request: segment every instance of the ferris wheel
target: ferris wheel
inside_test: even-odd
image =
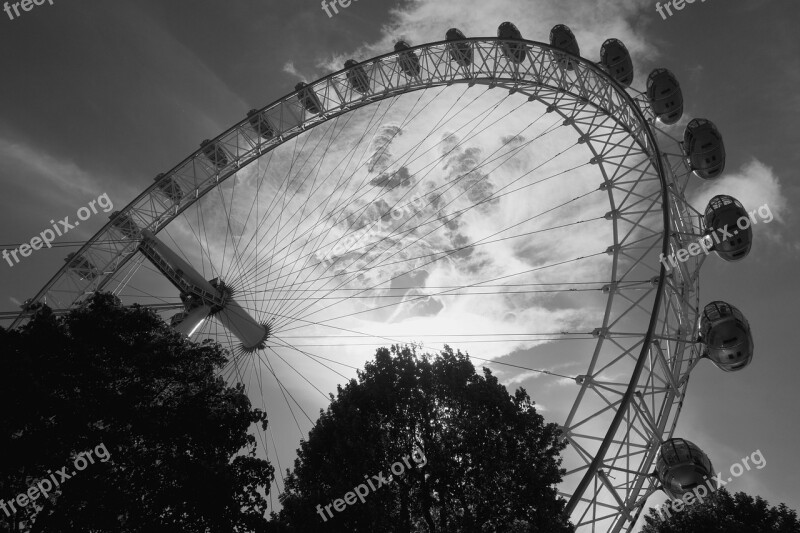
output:
[[[748,254],[753,234],[744,229],[728,240],[716,235],[748,214],[738,199],[716,196],[702,214],[691,208],[684,195],[692,179],[715,179],[724,169],[725,153],[721,135],[710,120],[693,119],[678,139],[669,130],[683,115],[682,91],[673,73],[663,68],[651,72],[644,93],[633,89],[634,67],[624,43],[612,38],[603,44],[597,64],[581,57],[578,42],[567,25],[554,26],[548,44],[526,40],[512,23],[504,22],[495,38],[469,38],[453,27],[442,41],[416,46],[400,41],[393,52],[363,61],[347,60],[344,69],[312,82],[298,84],[293,92],[248,115],[163,174],[77,251],[37,295],[26,302],[14,325],[24,322],[40,303],[63,313],[100,290],[114,292],[124,303],[151,306],[191,339],[215,338],[233,353],[224,375],[247,386],[253,403],[269,412],[270,430],[259,435],[265,452],[282,473],[283,449],[311,428],[313,414],[342,379],[350,379],[376,346],[407,343],[434,350],[444,343],[467,351],[479,362],[523,372],[547,418],[559,422],[569,445],[563,455],[566,474],[559,488],[578,531],[629,532],[651,495],[660,490],[676,498],[696,488],[712,471],[711,461],[695,444],[673,437],[692,369],[705,357],[726,371],[743,369],[753,357],[753,340],[744,314],[725,301],[699,306],[699,272],[708,250],[731,262]]]

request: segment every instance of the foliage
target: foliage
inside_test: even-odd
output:
[[[796,512],[781,504],[777,507],[770,507],[767,501],[759,497],[754,498],[742,492],[732,495],[722,487],[702,502],[698,501],[679,512],[670,511],[669,517],[657,513],[655,509],[651,509],[649,514],[645,517],[646,524],[640,533],[692,533],[696,532],[711,533],[800,533],[800,521],[798,521]]]
[[[227,357],[218,345],[191,343],[172,330],[154,312],[140,307],[124,308],[116,297],[97,293],[82,306],[58,318],[46,307],[39,309],[33,319],[19,330],[0,330],[4,373],[0,377],[0,446],[6,452],[0,467],[0,497],[8,501],[63,465],[72,468],[73,455],[103,444],[112,456],[107,462],[96,462],[67,481],[48,500],[41,497],[9,519],[0,512],[0,531],[29,531],[46,531],[50,533],[73,531],[155,532],[162,531],[201,532],[264,531],[267,503],[264,494],[274,476],[270,463],[255,456],[255,439],[248,431],[252,424],[267,425],[266,413],[252,408],[242,386],[229,387],[218,375]]]
[[[393,347],[378,349],[374,361],[339,391],[299,449],[294,471],[288,475],[279,522],[292,532],[471,532],[545,531],[552,533],[571,531],[554,487],[561,479],[559,452],[565,447],[556,424],[546,424],[522,388],[511,396],[488,369],[478,376],[468,356],[447,348],[436,357],[418,356],[413,349]],[[356,502],[324,521],[318,510],[363,483],[365,477],[389,472],[390,466],[417,449],[424,453],[425,461],[419,460],[401,477],[369,494],[364,503]]]

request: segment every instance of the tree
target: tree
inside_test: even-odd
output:
[[[275,474],[268,462],[255,456],[255,438],[248,431],[252,424],[267,425],[266,413],[252,408],[241,384],[230,388],[218,374],[227,356],[216,343],[190,343],[164,323],[154,312],[140,307],[124,308],[116,297],[97,293],[79,308],[57,318],[47,307],[39,309],[29,323],[13,332],[0,328],[3,368],[0,378],[0,444],[5,453],[0,466],[0,495],[7,503],[65,465],[71,471],[77,454],[104,445],[111,459],[95,462],[65,481],[46,498],[40,495],[25,507],[16,506],[16,513],[0,512],[0,531],[95,532],[218,532],[265,531],[267,504],[264,494]]]
[[[545,531],[552,533],[572,531],[564,512],[564,501],[558,498],[555,486],[561,479],[559,452],[564,448],[557,425],[545,423],[522,388],[511,396],[487,368],[479,376],[467,356],[448,347],[437,356],[419,355],[412,348],[379,348],[373,361],[333,397],[299,450],[293,472],[288,473],[279,522],[293,532],[470,532]],[[382,474],[388,477],[392,468],[408,456],[414,457],[404,472],[381,486],[378,480],[368,494],[342,509],[330,504]]]
[[[640,533],[692,533],[696,532],[711,533],[800,533],[800,522],[795,511],[781,504],[777,507],[770,507],[767,501],[759,497],[754,498],[742,492],[737,493],[733,496],[722,487],[716,492],[702,501],[698,501],[678,512],[670,512],[670,516],[660,514],[653,508],[645,518],[646,524]]]

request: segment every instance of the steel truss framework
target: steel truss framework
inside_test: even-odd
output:
[[[605,217],[613,226],[613,245],[606,250],[613,260],[604,319],[595,329],[595,347],[585,373],[576,380],[580,389],[563,428],[573,460],[565,461],[567,472],[560,493],[570,499],[569,508],[579,531],[622,531],[631,529],[649,495],[658,489],[656,480],[649,475],[660,443],[672,436],[686,392],[690,372],[701,356],[695,342],[698,318],[698,273],[702,261],[693,259],[668,275],[658,262],[657,253],[667,254],[703,231],[699,216],[690,213],[683,194],[691,174],[681,154],[664,155],[659,149],[655,119],[642,94],[622,89],[599,65],[571,55],[572,71],[564,68],[564,53],[538,42],[477,38],[465,40],[473,49],[473,59],[468,66],[453,60],[453,43],[439,42],[377,57],[320,79],[258,111],[261,133],[247,118],[212,140],[213,156],[200,149],[163,176],[121,211],[140,228],[156,234],[180,214],[240,169],[289,140],[326,121],[375,102],[413,91],[454,84],[479,84],[512,92],[543,103],[577,131],[580,143],[585,143],[602,178],[599,188],[607,192],[611,208]],[[141,261],[140,240],[108,223],[26,304],[45,303],[55,309],[66,310],[113,283],[131,262]],[[522,44],[527,56],[520,64],[507,58],[503,52]],[[356,68],[367,75],[358,92],[347,78]],[[630,378],[621,382],[608,378],[617,372]],[[18,326],[30,314],[26,309],[13,323]],[[632,318],[650,317],[645,329]],[[307,106],[310,97],[317,106]]]

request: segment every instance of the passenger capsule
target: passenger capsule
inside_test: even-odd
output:
[[[562,24],[558,24],[551,29],[549,38],[551,46],[575,56],[580,56],[580,49],[574,34],[568,26]],[[561,65],[568,70],[574,70],[573,62],[566,55],[562,54],[556,53],[556,57]]]
[[[96,268],[91,262],[81,256],[76,254],[76,252],[72,252],[65,257],[65,261],[68,265],[68,268],[73,272],[78,275],[81,280],[85,279],[94,280],[99,274]]]
[[[207,139],[201,142],[201,149],[204,154],[209,160],[213,164],[219,169],[224,168],[228,163],[228,158],[224,149],[216,142],[213,143]]]
[[[158,189],[175,204],[178,204],[183,198],[183,192],[174,180],[172,176],[167,176],[163,173],[159,173],[154,180]]]
[[[705,306],[700,323],[700,340],[706,347],[705,355],[719,368],[728,372],[740,370],[749,365],[752,360],[754,352],[754,343],[749,324],[743,314],[735,307],[723,301],[714,301]]]
[[[661,484],[664,491],[671,499],[679,499],[696,488],[707,483],[707,478],[716,490],[716,483],[713,477],[714,472],[712,464],[707,455],[698,447],[689,441],[678,438],[673,438],[666,441],[661,445],[656,463],[656,475]]]
[[[366,94],[370,92],[370,81],[363,67],[354,60],[350,59],[345,62],[344,67],[345,69],[349,69],[346,74],[346,77],[351,87],[356,91],[362,94]]]
[[[313,88],[304,82],[300,82],[295,86],[295,90],[298,91],[298,99],[305,109],[310,113],[317,114],[321,113],[322,106]]]
[[[465,67],[470,65],[473,60],[473,52],[471,43],[467,42],[450,43],[448,46],[451,58],[461,66]],[[461,31],[456,28],[451,28],[446,33],[446,39],[449,41],[462,41],[466,39],[465,35]]]
[[[275,136],[275,131],[266,116],[259,113],[256,109],[248,110],[247,117],[248,121],[258,135],[267,140],[271,139]]]
[[[683,95],[679,84],[673,73],[666,69],[662,68],[653,70],[650,74],[647,81],[647,97],[653,112],[663,123],[668,125],[676,123],[681,117],[683,113]]]
[[[411,77],[416,77],[420,75],[421,69],[419,58],[417,54],[411,50],[409,44],[401,40],[394,45],[395,52],[398,52],[398,62],[406,76]]]
[[[503,43],[502,48],[504,56],[510,61],[517,63],[521,63],[525,60],[527,55],[524,43]],[[517,27],[512,22],[503,22],[498,28],[497,35],[499,39],[508,40],[522,40],[521,34]]]
[[[624,87],[629,87],[633,81],[634,75],[634,69],[631,56],[624,44],[618,39],[611,38],[605,41],[601,47],[600,55],[601,59],[601,63],[613,78]]]
[[[712,179],[717,177],[724,171],[726,154],[722,137],[715,125],[707,119],[693,119],[687,126],[684,133],[683,149],[692,170],[698,177],[705,179]]]
[[[109,217],[112,223],[112,226],[119,230],[122,234],[128,238],[133,239],[139,237],[140,230],[136,223],[132,219],[129,214],[118,211],[113,211]]]
[[[747,212],[741,203],[733,197],[725,195],[719,195],[712,198],[706,208],[704,216],[707,238],[713,241],[713,245],[710,249],[714,251],[723,259],[727,261],[737,261],[745,258],[751,249],[752,241],[752,233],[751,222]]]

